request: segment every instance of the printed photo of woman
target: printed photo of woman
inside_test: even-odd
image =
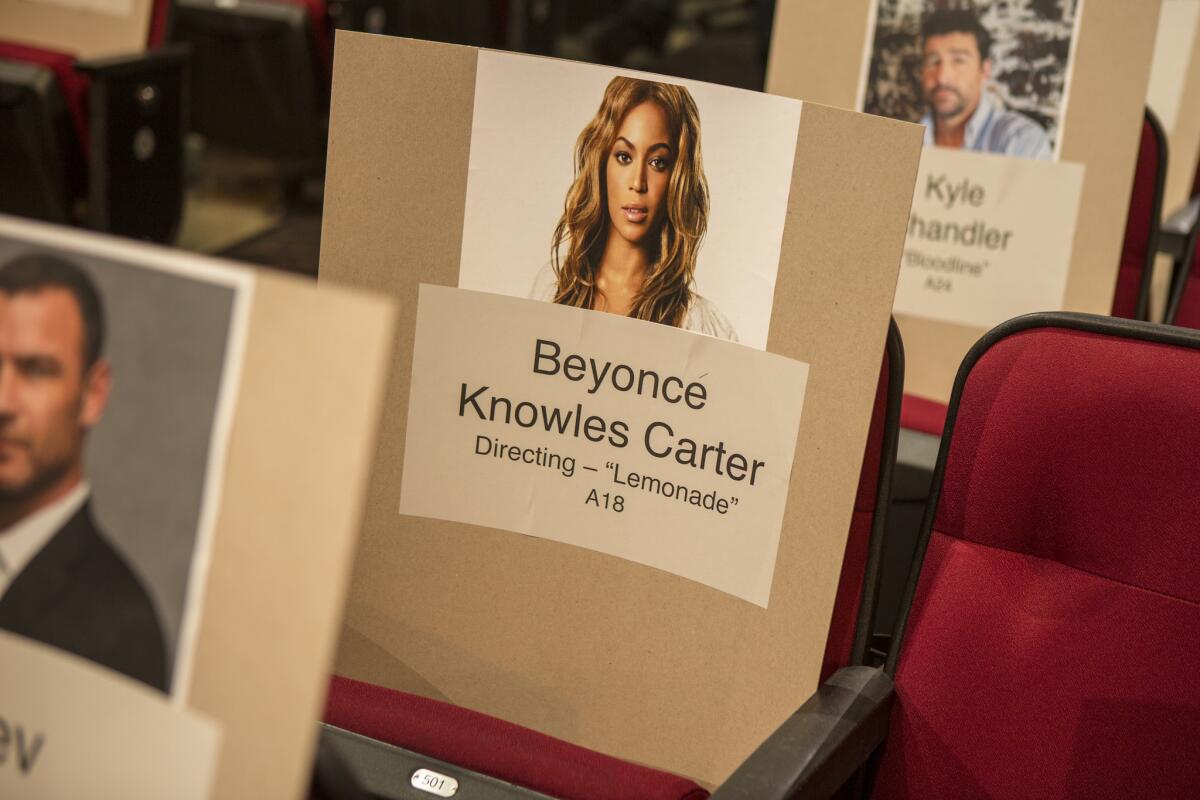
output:
[[[784,227],[791,197],[801,104],[791,99],[695,81],[516,54],[481,51],[477,65],[457,287],[561,305],[585,320],[592,312],[651,322],[765,351],[767,347]]]
[[[715,305],[695,291],[696,261],[708,227],[710,197],[702,161],[700,119],[697,106],[688,90],[680,86],[630,77],[615,77],[608,84],[598,111],[580,134],[574,147],[574,176],[551,240],[551,259],[538,274],[531,293],[532,298],[656,322],[732,341],[739,340],[731,323]]]

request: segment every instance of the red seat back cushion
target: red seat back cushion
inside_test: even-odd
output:
[[[908,429],[941,437],[947,413],[947,406],[942,403],[915,395],[904,394],[901,409],[901,427]]]
[[[1136,319],[1138,297],[1140,293],[1145,267],[1145,262],[1135,264],[1122,261],[1119,267],[1111,312],[1112,316],[1129,319]]]
[[[331,725],[566,800],[617,800],[621,798],[641,798],[645,800],[704,800],[709,793],[691,781],[670,774],[613,758],[493,717],[438,701],[336,676],[331,681],[324,720]]]
[[[1176,318],[1173,324],[1183,327],[1195,329],[1200,329],[1200,276],[1197,272],[1200,267],[1200,247],[1197,247],[1197,256],[1191,267],[1191,271],[1186,279]]]
[[[0,59],[15,61],[41,66],[53,72],[64,98],[78,142],[84,154],[88,153],[88,141],[87,100],[90,82],[88,76],[75,70],[76,61],[73,56],[59,52],[8,42],[0,41]]]
[[[1155,223],[1154,201],[1163,154],[1159,152],[1158,141],[1150,122],[1146,120],[1143,125],[1122,250],[1121,265],[1111,315],[1126,318],[1134,318],[1138,296],[1151,242],[1151,236]]]
[[[896,677],[898,697],[873,796],[884,798],[957,797],[1176,797],[1193,795],[1200,784],[1200,684],[1194,677],[1200,634],[1200,535],[1195,510],[1200,463],[1195,457],[1200,441],[1200,350],[1044,327],[1012,335],[992,346],[975,365],[961,395],[934,525],[904,637]]]

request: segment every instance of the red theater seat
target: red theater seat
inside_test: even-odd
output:
[[[517,725],[447,703],[335,676],[332,681],[324,720],[329,724],[559,798],[569,799],[630,797],[648,800],[702,800],[710,794],[691,781],[582,748]]]
[[[689,780],[592,751],[486,715],[445,703],[336,676],[332,679],[324,718],[327,725],[403,749],[414,768],[431,759],[451,765],[447,774],[460,775],[464,769],[564,800],[592,800],[628,798],[643,800],[701,800],[710,794]],[[895,323],[890,325],[846,551],[822,667],[822,677],[849,664],[865,664],[879,571],[879,562],[897,444],[900,391],[903,381],[903,350]],[[512,794],[491,796],[530,796],[519,789]]]
[[[1123,247],[1112,309],[1112,316],[1135,319],[1149,319],[1149,294],[1154,262],[1157,250],[1167,164],[1167,144],[1165,135],[1155,115],[1147,108],[1145,113],[1125,232]]]
[[[1200,684],[1194,678],[1200,635],[1200,541],[1194,508],[1199,481],[1200,333],[1165,326],[1079,314],[1037,314],[1009,321],[991,332],[969,353],[956,381],[917,561],[896,643],[879,681],[894,675],[894,691],[859,700],[855,714],[832,719],[821,711],[828,684],[771,738],[811,757],[796,783],[812,784],[826,771],[842,776],[866,760],[873,742],[883,743],[868,795],[875,798],[1194,798],[1200,789]],[[742,768],[750,771],[766,757],[756,753]]]

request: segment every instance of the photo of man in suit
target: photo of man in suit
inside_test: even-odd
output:
[[[55,646],[165,691],[168,683],[166,644],[160,619],[141,578],[98,528],[91,510],[91,490],[83,465],[85,439],[104,415],[113,381],[112,367],[104,356],[105,321],[101,298],[94,284],[79,267],[60,257],[36,253],[23,255],[0,266],[0,628]]]

